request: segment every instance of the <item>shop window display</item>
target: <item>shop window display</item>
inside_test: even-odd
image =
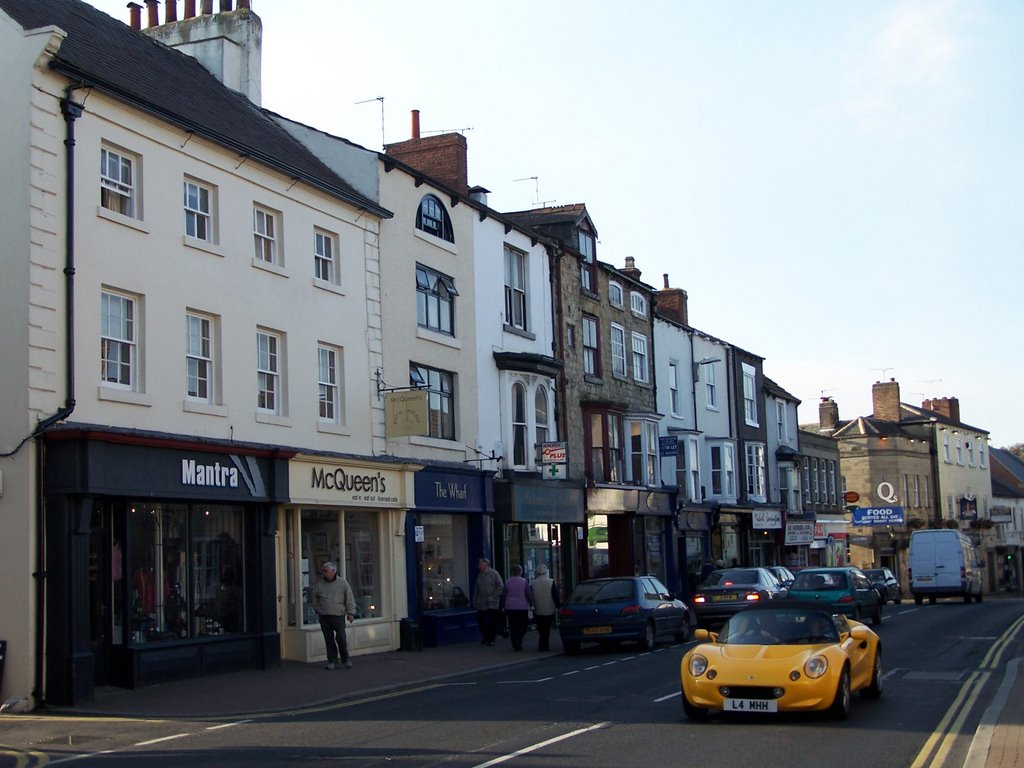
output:
[[[127,531],[131,573],[128,578],[130,642],[138,644],[240,632],[245,629],[242,595],[243,565],[242,538],[243,521],[241,508],[223,505],[147,504],[136,502],[129,506]]]
[[[351,585],[357,601],[357,619],[379,617],[383,615],[381,591],[379,516],[367,512],[330,510],[326,509],[302,509],[300,519],[302,606],[303,623],[317,624],[318,618],[309,601],[310,588],[319,580],[322,564],[329,561],[343,565],[341,574]]]
[[[440,514],[421,515],[417,522],[423,526],[423,543],[419,545],[421,552],[421,579],[419,601],[421,611],[465,607],[469,606],[468,590],[466,521],[463,516]]]

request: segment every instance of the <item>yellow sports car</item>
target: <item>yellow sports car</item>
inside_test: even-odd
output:
[[[878,698],[882,692],[882,648],[879,636],[866,625],[832,612],[826,604],[783,599],[750,606],[729,619],[717,634],[699,628],[693,635],[699,642],[684,654],[680,669],[683,710],[690,719],[704,719],[712,709],[727,712],[766,713],[829,710],[836,718],[845,719],[849,714],[852,692],[860,691],[863,697]]]

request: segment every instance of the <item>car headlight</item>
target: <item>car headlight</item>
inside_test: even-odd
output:
[[[690,657],[688,665],[688,670],[691,675],[698,678],[704,674],[708,667],[708,660],[703,655],[695,654]]]
[[[806,662],[804,666],[805,673],[809,678],[816,679],[824,675],[828,667],[828,662],[826,657],[818,655],[813,657]]]

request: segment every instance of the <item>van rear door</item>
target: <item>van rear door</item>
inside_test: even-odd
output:
[[[964,565],[962,557],[961,545],[959,537],[955,536],[934,536],[935,586],[955,591],[959,591],[962,585],[962,577],[961,569]]]

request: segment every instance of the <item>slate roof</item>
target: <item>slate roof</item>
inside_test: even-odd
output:
[[[764,375],[764,386],[767,393],[783,399],[787,399],[799,405],[801,402],[798,398],[787,391],[772,379]]]
[[[563,224],[577,225],[587,214],[585,205],[581,203],[562,205],[514,212],[506,212],[505,215],[520,223],[530,227],[539,227]],[[594,234],[596,238],[596,228]]]
[[[246,97],[226,87],[192,57],[166,46],[80,0],[0,0],[0,7],[25,30],[55,26],[68,33],[50,66],[73,80],[78,80],[161,118],[324,191],[374,215],[390,218],[392,213],[355,190]]]

